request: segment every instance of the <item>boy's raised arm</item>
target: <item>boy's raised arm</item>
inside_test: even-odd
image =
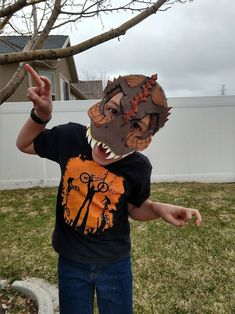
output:
[[[27,96],[33,103],[33,108],[31,114],[29,118],[21,129],[16,142],[18,149],[25,153],[32,154],[36,154],[33,143],[34,140],[45,128],[46,123],[51,119],[52,111],[52,103],[50,87],[50,82],[48,78],[43,76],[39,76],[29,64],[25,64],[25,69],[30,73],[33,78],[35,82],[36,86],[28,88],[27,92]]]

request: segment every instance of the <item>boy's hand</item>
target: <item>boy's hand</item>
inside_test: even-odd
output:
[[[167,204],[159,203],[160,206],[159,206],[157,211],[160,217],[167,222],[176,226],[180,227],[185,226],[194,216],[195,218],[195,224],[199,226],[201,224],[202,220],[200,213],[197,209],[183,207],[170,204]]]
[[[180,227],[184,226],[195,216],[195,224],[199,226],[202,220],[200,213],[197,209],[187,208],[171,204],[156,202],[154,202],[149,199],[146,199],[139,208],[128,202],[128,209],[129,215],[132,219],[140,221],[146,221],[161,218],[167,222],[176,226]]]
[[[25,64],[25,69],[30,73],[33,78],[35,82],[36,86],[28,88],[27,92],[27,96],[33,103],[35,110],[35,114],[40,118],[44,120],[46,120],[50,119],[52,112],[52,103],[50,87],[50,81],[47,77],[43,76],[39,76],[35,70],[28,64]]]

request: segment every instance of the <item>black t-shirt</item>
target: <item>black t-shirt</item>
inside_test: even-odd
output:
[[[34,141],[35,150],[38,155],[56,162],[61,166],[61,179],[58,191],[57,199],[55,228],[53,234],[52,243],[55,251],[68,258],[84,263],[104,264],[120,260],[130,254],[130,230],[127,205],[128,201],[138,207],[149,197],[150,191],[151,164],[145,156],[136,152],[116,162],[106,166],[102,166],[93,161],[91,148],[86,137],[86,126],[74,123],[68,123],[42,132]]]

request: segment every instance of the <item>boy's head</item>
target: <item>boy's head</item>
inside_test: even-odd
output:
[[[122,158],[135,151],[142,151],[150,144],[152,136],[166,123],[170,108],[167,105],[167,101],[163,90],[160,85],[156,82],[157,76],[147,77],[143,75],[130,75],[121,77],[111,82],[109,82],[104,91],[104,96],[101,102],[94,105],[89,109],[88,114],[91,120],[91,124],[87,131],[88,136],[93,149],[93,157],[99,157],[101,158],[93,158],[101,164],[108,164]]]

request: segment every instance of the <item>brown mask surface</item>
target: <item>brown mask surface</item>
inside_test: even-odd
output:
[[[91,120],[90,131],[92,138],[107,145],[116,155],[125,155],[135,151],[142,151],[148,146],[151,141],[151,137],[165,124],[171,108],[167,106],[167,101],[163,90],[160,85],[156,82],[157,76],[152,74],[151,78],[143,75],[130,75],[128,76],[121,76],[108,84],[104,91],[104,96],[100,103],[95,104],[89,109],[88,114]],[[118,110],[108,113],[106,109],[112,97],[121,92],[123,95],[118,106]],[[138,134],[135,127],[146,115],[150,115],[150,121],[147,130],[144,134]]]

